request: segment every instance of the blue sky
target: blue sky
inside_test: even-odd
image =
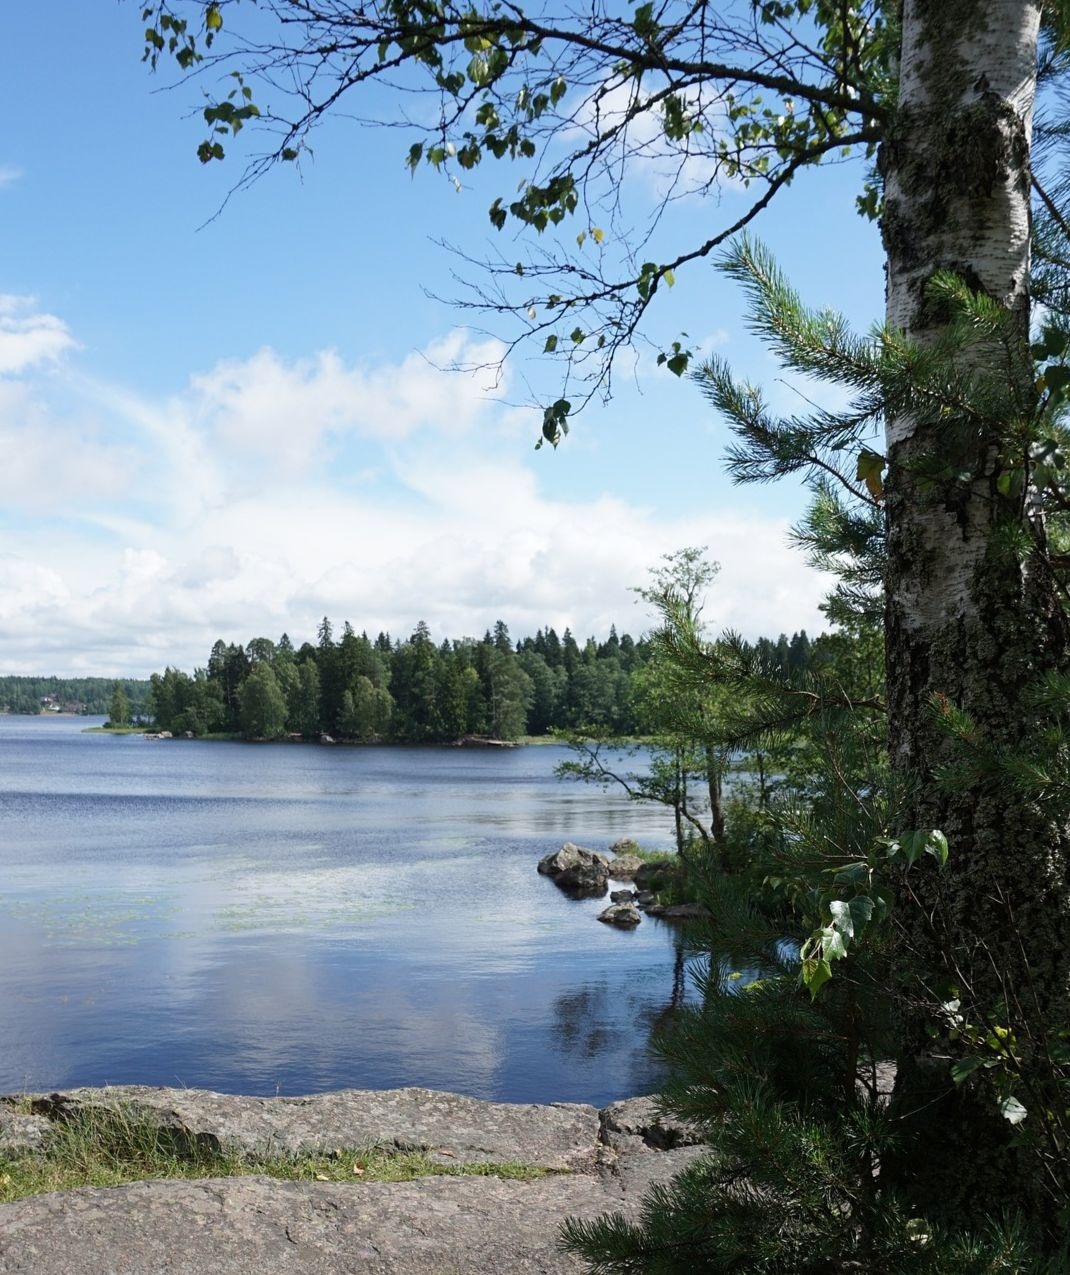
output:
[[[548,385],[540,359],[516,357],[500,380],[440,370],[452,361],[494,361],[495,333],[466,331],[461,314],[426,294],[451,295],[454,260],[432,241],[444,237],[477,256],[494,238],[485,209],[513,179],[486,162],[460,193],[427,169],[412,179],[403,165],[411,137],[340,121],[321,132],[301,170],[278,169],[219,208],[239,174],[245,134],[230,148],[235,163],[198,164],[200,87],[151,76],[143,64],[137,0],[51,0],[5,13],[0,72],[6,133],[0,148],[0,224],[5,249],[0,287],[0,438],[6,464],[0,518],[0,671],[143,675],[166,664],[203,664],[214,638],[311,637],[320,616],[404,637],[424,617],[436,637],[477,635],[501,616],[518,637],[545,623],[603,636],[611,622],[638,634],[651,622],[629,592],[666,551],[703,544],[723,567],[706,603],[709,622],[753,635],[820,626],[822,583],[784,539],[805,501],[797,486],[734,489],[720,470],[726,435],[694,385],[653,367],[652,355],[619,370],[614,401],[583,412],[561,449],[534,451],[539,422],[526,387]],[[806,176],[756,227],[809,301],[837,306],[863,327],[881,315],[883,282],[877,233],[852,212],[861,169],[849,164]],[[788,411],[804,405],[741,322],[741,297],[708,263],[689,268],[651,314],[650,336],[667,343],[684,330],[706,350],[715,349]],[[664,242],[697,243],[744,198],[729,188],[717,200],[683,200]],[[637,210],[652,209],[656,191],[649,174],[635,173],[628,194]]]

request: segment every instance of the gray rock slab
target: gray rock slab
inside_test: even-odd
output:
[[[353,1185],[284,1182],[257,1177],[181,1182],[151,1182],[36,1197],[0,1208],[0,1271],[5,1275],[292,1275],[465,1275],[478,1271],[491,1275],[571,1275],[584,1267],[557,1249],[559,1223],[569,1212],[589,1217],[616,1206],[598,1181],[584,1176],[575,1180],[556,1178],[524,1183],[488,1178],[427,1178],[408,1183]]]
[[[688,1145],[661,1152],[654,1152],[644,1155],[622,1155],[612,1171],[621,1202],[614,1205],[614,1211],[629,1212],[649,1189],[670,1179],[708,1152],[709,1148],[697,1145]]]
[[[511,1104],[487,1102],[460,1095],[418,1088],[381,1091],[349,1090],[303,1097],[256,1097],[225,1095],[208,1091],[119,1085],[108,1089],[76,1089],[50,1098],[57,1106],[132,1104],[164,1126],[246,1153],[290,1154],[376,1146],[421,1151],[442,1162],[500,1163],[514,1161],[549,1169],[588,1168],[596,1159],[600,1126],[598,1110],[582,1104]]]
[[[578,1104],[524,1105],[490,1103],[431,1090],[348,1091],[303,1098],[250,1098],[187,1090],[118,1086],[107,1090],[77,1090],[43,1099],[39,1105],[59,1117],[80,1106],[131,1102],[161,1123],[241,1149],[283,1152],[377,1145],[425,1149],[445,1162],[518,1160],[566,1170],[534,1181],[513,1181],[490,1176],[429,1177],[403,1183],[332,1183],[279,1181],[264,1177],[149,1182],[44,1195],[0,1206],[0,1275],[357,1275],[580,1275],[584,1266],[558,1248],[559,1228],[567,1216],[593,1217],[609,1211],[633,1215],[645,1190],[679,1172],[703,1148],[679,1145],[649,1098],[616,1103],[602,1112]],[[49,1120],[22,1116],[44,1138]]]
[[[594,1217],[607,1212],[635,1213],[643,1189],[676,1173],[698,1149],[643,1155],[639,1166],[624,1156],[610,1173],[556,1175],[526,1183],[489,1177],[434,1177],[404,1183],[326,1184],[253,1177],[181,1182],[155,1181],[108,1189],[87,1189],[35,1197],[0,1207],[0,1275],[284,1275],[541,1275],[580,1275],[585,1265],[558,1248],[559,1227],[567,1216]]]
[[[628,1154],[634,1154],[647,1150],[662,1151],[684,1146],[698,1145],[703,1141],[701,1131],[688,1122],[660,1112],[655,1099],[651,1097],[637,1097],[616,1102],[604,1108],[601,1114],[603,1143],[614,1150]]]

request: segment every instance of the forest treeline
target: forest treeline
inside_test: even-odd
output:
[[[172,667],[152,676],[149,709],[160,729],[192,734],[237,733],[248,739],[270,739],[292,734],[311,739],[324,734],[344,740],[416,743],[450,742],[471,735],[506,741],[556,730],[591,730],[618,735],[641,735],[648,727],[638,682],[651,656],[651,643],[612,630],[604,642],[589,638],[581,645],[567,628],[560,638],[552,626],[514,643],[502,620],[481,638],[435,641],[422,620],[404,641],[382,633],[373,639],[346,622],[338,639],[326,617],[319,626],[316,642],[296,647],[285,633],[277,642],[260,636],[243,645],[216,641],[205,667],[188,674]],[[825,639],[810,640],[805,631],[756,643],[776,664],[802,672],[819,656]]]
[[[117,684],[115,679],[98,677],[70,678],[51,676],[8,676],[0,676],[0,711],[18,714],[39,714],[45,712],[59,712],[93,715],[110,714],[113,695]],[[139,718],[148,714],[149,680],[120,679],[118,684],[123,689],[132,715]]]

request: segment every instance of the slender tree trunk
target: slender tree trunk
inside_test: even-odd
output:
[[[719,852],[721,869],[726,872],[729,866],[726,859],[726,828],[723,804],[722,775],[714,749],[707,746],[704,750],[704,757],[710,812],[710,839]]]
[[[952,420],[934,430],[903,417],[887,422],[888,483],[887,669],[892,763],[907,792],[904,828],[943,829],[951,848],[945,873],[926,862],[908,874],[900,907],[904,956],[917,956],[929,975],[908,988],[894,1113],[925,1132],[924,1150],[900,1169],[917,1206],[962,1218],[1000,1215],[1009,1206],[1046,1225],[1047,1204],[1036,1163],[1007,1150],[1013,1130],[997,1113],[991,1096],[954,1091],[948,1068],[957,1045],[928,1033],[941,1025],[938,1004],[957,997],[968,1020],[1013,1025],[1024,1052],[1033,1049],[1044,1022],[1066,1023],[1070,974],[1070,839],[1040,806],[997,786],[945,793],[933,781],[933,772],[953,751],[933,712],[933,696],[943,696],[972,716],[985,743],[1013,748],[1030,727],[1024,706],[1028,691],[1046,671],[1067,667],[1067,625],[1044,559],[1041,526],[1027,525],[1021,504],[1000,496],[996,483],[1008,452],[999,425],[986,432]],[[882,229],[888,257],[888,321],[922,343],[937,334],[941,320],[925,293],[935,271],[949,268],[1008,308],[1020,327],[1020,353],[1007,373],[1028,404],[1032,381],[1028,347],[1029,161],[1040,5],[1036,0],[904,0],[899,117],[881,154],[887,197]],[[921,480],[917,462],[936,455],[947,465],[947,481]],[[1023,529],[1034,548],[1023,553]]]
[[[759,796],[758,805],[760,810],[766,809],[768,805],[768,800],[769,796],[766,783],[765,766],[765,753],[760,749],[755,752],[759,786]]]
[[[682,768],[678,749],[674,754],[674,804],[675,829],[678,854],[683,858],[685,854],[685,842],[683,822],[683,807],[685,799],[682,777]]]

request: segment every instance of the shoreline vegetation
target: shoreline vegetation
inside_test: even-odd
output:
[[[265,738],[250,738],[237,731],[215,731],[199,735],[179,734],[159,730],[154,725],[145,723],[121,725],[113,725],[110,721],[100,725],[83,727],[82,734],[141,735],[152,740],[178,739],[184,741],[193,738],[203,742],[237,742],[261,745],[291,745],[296,744],[345,747],[400,747],[417,743],[413,741],[376,738],[363,740],[316,736],[303,736],[295,733]],[[526,747],[539,747],[568,744],[569,736],[563,732],[551,732],[543,735],[523,735],[511,740],[500,740],[489,737],[467,736],[457,739],[421,741],[422,746],[499,750]],[[624,748],[643,747],[652,743],[656,737],[645,735],[621,736],[617,742]]]
[[[120,688],[132,721],[147,717],[150,683],[148,679],[19,675],[0,675],[0,715],[94,716],[111,714],[116,688]]]
[[[435,640],[422,620],[404,641],[381,632],[373,639],[346,622],[339,637],[325,616],[314,641],[296,646],[285,632],[277,641],[257,636],[244,645],[216,641],[205,666],[189,674],[171,666],[151,677],[145,714],[137,715],[116,691],[109,717],[118,726],[150,718],[158,731],[197,737],[235,736],[258,741],[298,737],[326,742],[454,743],[462,739],[489,745],[558,737],[569,732],[632,739],[659,729],[651,717],[650,683],[656,666],[654,637],[634,638],[611,627],[607,640],[578,642],[568,628],[560,638],[551,626],[515,642],[501,620],[481,638]],[[772,666],[798,673],[834,658],[838,638],[826,635],[813,641],[804,632],[756,641],[753,649]]]

